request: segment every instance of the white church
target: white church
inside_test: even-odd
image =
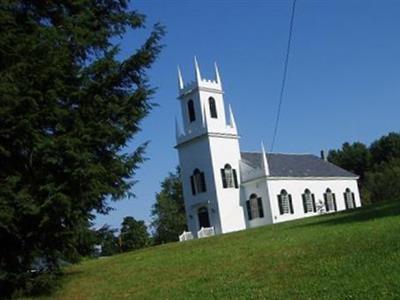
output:
[[[203,79],[196,58],[195,61],[195,81],[185,84],[178,67],[179,97],[183,121],[183,127],[176,121],[176,148],[178,152],[182,179],[188,230],[180,236],[180,240],[184,240],[231,232],[264,225],[349,209],[361,206],[357,181],[359,177],[321,158],[310,154],[296,154],[266,153],[262,145],[259,153],[241,151],[237,126],[230,106],[226,114],[221,80],[217,66],[215,64],[215,80]]]

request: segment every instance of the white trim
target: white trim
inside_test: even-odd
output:
[[[224,91],[217,88],[211,88],[207,87],[197,86],[193,84],[194,85],[189,85],[185,87],[180,91],[180,95],[176,98],[179,100],[183,99],[184,97],[189,95],[197,91],[202,91],[215,93],[220,94],[224,94]]]
[[[181,142],[175,145],[174,148],[178,149],[180,147],[186,144],[188,144],[196,140],[200,139],[204,137],[216,137],[232,139],[240,139],[240,136],[236,134],[222,133],[208,132],[206,132],[199,135],[193,137],[189,137],[188,140],[184,140]]]
[[[299,177],[301,176],[295,177],[287,177],[281,176],[283,177],[273,176],[260,176],[246,181],[242,181],[240,185],[244,185],[252,183],[255,181],[264,179],[269,180],[324,180],[322,181],[329,180],[356,180],[360,177],[359,176],[351,177],[321,177],[323,176],[315,177]]]

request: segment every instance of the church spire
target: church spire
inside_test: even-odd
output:
[[[199,66],[197,60],[196,55],[194,58],[195,68],[196,83],[197,81],[198,85],[201,81],[201,75]]]
[[[184,84],[182,74],[179,66],[177,67],[178,73],[178,86],[181,91],[184,87]]]

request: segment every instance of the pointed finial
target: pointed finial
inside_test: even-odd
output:
[[[181,134],[181,133],[178,121],[176,115],[175,118],[175,130],[176,138],[177,142],[179,138]]]
[[[261,145],[261,147],[263,155],[265,156],[265,152],[266,154],[264,144],[262,140]]]
[[[203,117],[202,122],[203,120],[203,126],[206,130],[208,129],[208,125],[206,112],[207,110],[206,111],[206,106],[204,103],[203,108]]]
[[[263,166],[264,172],[265,170],[265,175],[268,176],[270,175],[269,168],[268,160],[267,157],[263,141],[262,140],[261,145]]]
[[[177,67],[178,73],[178,85],[180,90],[182,90],[184,86],[182,74],[179,66]]]
[[[195,68],[196,82],[199,83],[201,82],[201,75],[199,66],[197,60],[196,55],[194,58]]]
[[[221,81],[218,67],[216,62],[214,63],[215,71],[215,79],[217,83],[217,84],[221,85]]]
[[[236,128],[236,124],[232,110],[231,106],[229,103],[229,107],[230,121],[230,125],[232,128]]]

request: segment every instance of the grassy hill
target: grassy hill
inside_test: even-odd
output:
[[[233,299],[400,299],[400,202],[366,207],[346,212],[316,217],[183,243],[174,243],[102,259],[88,261],[68,268],[61,289],[49,299]]]

